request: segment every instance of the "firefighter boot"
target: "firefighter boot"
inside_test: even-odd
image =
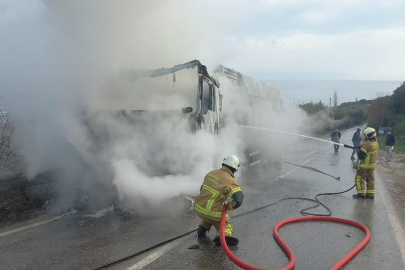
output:
[[[239,242],[240,241],[236,238],[231,236],[225,236],[225,239],[227,246],[237,246]],[[216,245],[217,246],[221,246],[220,237],[221,236],[216,236],[214,240],[213,241]]]
[[[355,194],[354,196],[353,194],[353,199],[365,199],[366,197],[367,196],[363,196],[359,194]]]
[[[200,225],[198,226],[197,235],[199,237],[204,237],[206,236],[206,232],[208,231],[207,229]]]

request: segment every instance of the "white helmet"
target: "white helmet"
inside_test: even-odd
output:
[[[230,155],[225,158],[224,159],[222,164],[224,164],[236,170],[235,171],[235,172],[239,170],[238,169],[240,165],[238,157],[235,155]]]
[[[372,138],[376,137],[376,130],[374,128],[368,127],[363,130],[363,135],[364,133],[365,137],[369,139]]]

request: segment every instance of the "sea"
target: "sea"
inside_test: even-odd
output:
[[[268,80],[267,83],[279,89],[283,100],[283,104],[297,104],[305,102],[317,102],[322,101],[324,104],[329,105],[331,99],[333,106],[333,97],[336,90],[339,105],[344,102],[351,102],[362,99],[374,99],[380,95],[390,95],[398,87],[403,83],[400,81],[378,81],[356,80],[286,80]]]

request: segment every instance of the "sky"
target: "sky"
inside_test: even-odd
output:
[[[159,68],[198,59],[212,71],[217,64],[221,64],[258,79],[272,83],[286,93],[299,100],[320,100],[327,102],[336,90],[341,97],[341,102],[354,100],[352,91],[359,90],[356,97],[369,99],[375,97],[377,92],[392,92],[405,78],[405,0],[194,0],[190,1],[174,0],[170,3],[165,0],[135,0],[131,1],[95,0],[83,4],[79,1],[35,0],[0,0],[0,26],[3,30],[0,39],[9,41],[0,46],[7,47],[2,56],[12,55],[9,51],[27,52],[13,45],[13,38],[18,37],[20,44],[31,46],[37,38],[39,44],[46,44],[48,39],[56,38],[61,50],[76,46],[72,53],[84,51],[91,55],[84,58],[104,58],[112,67]],[[70,27],[77,30],[72,32],[62,24],[52,23],[45,24],[39,19],[44,3],[58,11],[48,17],[55,16],[57,22],[70,20]],[[350,84],[352,80],[363,81],[387,81],[386,84],[373,85],[370,93],[368,84]],[[309,81],[343,81],[349,81],[349,86],[343,83],[332,85],[325,82],[326,88],[320,84],[312,85]],[[95,39],[102,48],[102,54],[88,49],[94,46]],[[79,45],[70,45],[72,35],[80,41]],[[134,9],[125,11],[121,8],[130,2]],[[105,4],[109,8],[95,7],[94,2]],[[16,33],[15,28],[19,23],[31,26],[22,26]],[[68,15],[71,8],[74,16]],[[85,5],[93,6],[86,10]],[[51,55],[47,50],[44,56]]]
[[[213,12],[213,16],[225,16],[226,40],[232,46],[231,57],[225,60],[225,65],[252,76],[264,80],[373,80],[402,81],[405,77],[405,1],[401,0],[251,0],[229,0],[227,1],[214,1],[217,10]]]

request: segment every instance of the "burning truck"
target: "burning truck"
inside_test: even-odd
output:
[[[144,110],[157,112],[162,112],[166,115],[176,112],[188,118],[190,131],[202,130],[211,134],[218,134],[225,125],[230,124],[245,126],[263,126],[262,118],[269,114],[278,114],[281,110],[281,104],[280,91],[274,87],[221,65],[216,67],[212,76],[208,73],[207,68],[196,59],[187,63],[174,66],[175,67],[150,70],[129,70],[125,74],[137,91],[138,99],[142,100],[142,104],[138,104],[136,111],[121,110],[124,115],[139,113]],[[280,162],[281,151],[275,145],[268,142],[268,134],[255,130],[244,129],[241,133],[245,142],[245,158],[241,158],[251,167],[261,164],[266,165]],[[230,99],[225,103],[234,108],[223,108],[223,98]],[[159,95],[160,101],[156,102],[155,95]],[[220,93],[225,86],[226,95]]]
[[[223,66],[216,67],[212,76],[208,73],[207,68],[197,60],[171,67],[151,70],[126,70],[114,85],[114,91],[109,91],[107,96],[103,96],[101,109],[88,110],[84,121],[92,142],[85,151],[84,158],[91,152],[90,164],[107,180],[116,178],[114,164],[123,159],[129,161],[135,174],[122,175],[122,179],[135,188],[135,192],[139,187],[131,182],[139,182],[143,186],[153,183],[167,180],[167,176],[178,185],[180,180],[186,186],[175,199],[182,198],[196,189],[194,185],[199,182],[198,177],[214,166],[209,156],[217,148],[213,144],[222,139],[221,132],[230,132],[225,128],[232,125],[243,143],[245,156],[240,158],[244,168],[266,166],[279,160],[277,148],[278,144],[268,138],[268,134],[254,129],[244,128],[242,126],[263,126],[265,118],[270,115],[274,118],[281,110],[280,92],[275,88]],[[126,189],[125,183],[120,189]],[[206,133],[213,135],[207,137]]]
[[[109,117],[114,117],[119,120],[125,119],[130,126],[137,126],[140,133],[147,126],[156,130],[144,135],[149,138],[148,142],[153,141],[153,134],[159,133],[159,123],[163,121],[188,121],[186,127],[192,133],[202,130],[211,134],[219,134],[226,125],[233,125],[241,127],[239,134],[243,135],[245,157],[242,157],[247,166],[266,165],[279,161],[279,150],[275,148],[276,144],[268,142],[268,134],[252,129],[243,128],[240,126],[263,126],[263,119],[271,115],[277,115],[281,110],[280,91],[274,87],[221,65],[216,67],[212,76],[207,72],[207,67],[195,60],[169,68],[151,70],[126,70],[123,74],[126,80],[130,82],[132,91],[125,97],[125,104],[121,103],[109,112]],[[89,123],[95,140],[99,140],[101,145],[108,141],[109,132],[103,132],[102,127]],[[171,171],[163,167],[158,169],[154,167],[154,172],[144,169],[148,175],[163,175],[181,173],[188,173]],[[157,138],[153,143],[155,148],[161,148],[165,146],[157,146],[159,139]],[[150,123],[156,123],[154,128]]]

